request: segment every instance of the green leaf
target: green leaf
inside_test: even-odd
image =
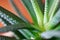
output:
[[[49,30],[55,27],[60,21],[60,9],[59,9],[54,16],[51,21],[48,22],[45,27],[47,31],[48,30]]]
[[[54,17],[55,11],[56,11],[58,6],[59,0],[45,0],[45,7],[44,18],[44,23],[45,25],[48,21],[52,20],[53,15]]]
[[[25,0],[21,0],[24,5],[29,12],[29,13],[32,18],[34,23],[32,24],[35,29],[40,30],[39,25],[38,26],[36,15],[34,11],[30,0],[26,0],[25,2]],[[32,9],[32,10],[31,11],[31,9]]]
[[[54,29],[55,30],[60,30],[60,24]]]
[[[50,9],[52,4],[53,4],[54,0],[48,0],[48,10],[49,8],[48,13]]]
[[[48,0],[45,0],[45,5],[44,16],[44,25],[49,21],[48,14]]]
[[[45,4],[43,4],[42,0],[37,0],[37,2],[43,14],[44,14],[44,8]]]
[[[32,5],[34,9],[35,13],[36,14],[39,27],[42,28],[43,26],[43,14],[38,4],[37,0],[31,0]]]
[[[41,32],[37,30],[31,30],[29,31],[33,33],[32,34],[36,37],[35,38],[34,40],[42,40],[41,35],[40,36]]]
[[[59,0],[54,0],[50,1],[53,3],[49,5],[52,7],[50,7],[49,12],[49,21],[52,20],[53,17],[56,10],[58,6]],[[54,2],[52,2],[52,1],[53,1]]]
[[[34,11],[31,3],[30,0],[21,0],[24,5],[32,18],[34,23],[32,24],[37,24],[37,20],[36,15]]]
[[[22,29],[17,31],[21,32],[20,33],[28,39],[30,39],[34,38],[34,36],[29,30],[25,29]]]

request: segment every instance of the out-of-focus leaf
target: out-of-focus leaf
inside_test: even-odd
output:
[[[6,20],[7,22],[8,20],[11,21],[15,20],[15,22],[22,23],[24,23],[24,21],[15,15],[9,11],[0,6],[0,12],[1,10],[0,17]]]
[[[4,22],[4,24],[8,25],[12,25],[10,23],[3,18],[0,17],[0,18],[2,21],[0,22]]]
[[[25,29],[32,30],[36,30],[34,28],[30,27],[25,27],[27,26],[21,23],[19,24],[11,25],[5,26],[7,27],[0,28],[0,32],[6,32],[15,30],[20,29]]]
[[[46,39],[49,39],[53,37],[55,37],[60,38],[60,31],[52,30],[50,31],[44,32],[41,34],[41,38],[42,37]]]
[[[0,40],[18,40],[16,38],[12,37],[12,38],[4,36],[0,36]]]
[[[0,32],[6,32],[19,29],[21,29],[27,27],[22,24],[14,24],[16,25],[5,26],[7,27],[0,28]]]

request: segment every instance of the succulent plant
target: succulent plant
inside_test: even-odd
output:
[[[1,30],[6,30],[7,31],[7,29],[5,29],[9,27],[9,28],[12,27],[11,29],[8,30],[8,31],[10,30],[14,32],[17,37],[16,38],[18,37],[18,39],[17,40],[25,40],[26,39],[26,40],[31,40],[32,39],[32,40],[44,40],[44,39],[49,39],[49,38],[56,37],[54,36],[55,34],[54,33],[57,33],[56,36],[57,34],[60,35],[60,34],[58,34],[59,32],[58,30],[60,30],[60,6],[59,6],[60,0],[45,0],[45,3],[42,3],[42,0],[20,0],[21,4],[24,6],[25,9],[26,9],[26,11],[28,11],[29,14],[32,19],[33,22],[31,24],[21,13],[22,10],[20,9],[20,12],[13,0],[10,0],[10,2],[19,16],[18,17],[16,15],[12,14],[9,12],[7,13],[7,12],[5,12],[6,14],[5,14],[6,16],[5,17],[7,17],[7,19],[4,19],[4,17],[2,17],[2,15],[0,15],[1,18],[3,18],[3,20],[5,20],[5,23],[7,21],[7,23],[10,23],[9,25],[10,25],[10,26],[7,25],[7,27],[4,27],[4,28],[0,28],[0,32]],[[7,19],[11,20],[12,23],[9,22]],[[8,18],[7,15],[9,15],[11,18]],[[53,33],[54,35],[51,37],[52,34]],[[59,40],[59,39],[56,39],[56,40]],[[46,33],[46,35],[44,35]],[[3,16],[4,16],[4,13]],[[48,34],[51,33],[51,34]],[[0,8],[1,9],[1,7]],[[13,25],[11,26],[11,25]],[[60,38],[60,36],[59,37]],[[2,10],[3,11],[3,10]],[[1,14],[1,13],[0,13]],[[11,19],[12,19],[12,20]],[[13,23],[13,24],[12,23]],[[52,31],[51,31],[52,30]],[[51,31],[51,32],[50,31]],[[48,36],[47,36],[48,35]],[[46,38],[47,37],[47,38]],[[55,39],[54,39],[55,40]]]

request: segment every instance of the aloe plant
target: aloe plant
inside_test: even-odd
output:
[[[16,25],[13,24],[13,26],[10,26],[10,27],[13,27],[13,29],[14,31],[13,31],[18,36],[19,39],[18,40],[23,40],[26,39],[26,40],[31,40],[32,39],[32,40],[43,40],[43,38],[46,37],[43,35],[42,34],[45,34],[44,32],[48,31],[50,34],[51,32],[49,32],[49,31],[51,31],[51,30],[56,30],[54,31],[55,34],[55,31],[57,31],[60,30],[60,16],[59,15],[60,15],[60,7],[58,6],[59,5],[59,0],[45,0],[45,4],[42,4],[42,0],[20,0],[23,6],[26,8],[26,11],[28,11],[30,16],[31,16],[33,22],[32,24],[31,23],[29,23],[29,21],[27,19],[25,19],[25,17],[21,13],[19,10],[13,0],[10,0],[10,2],[14,8],[18,15],[19,14],[19,17],[13,15],[10,15],[14,20],[16,20],[16,22],[19,22],[17,24],[15,23]],[[6,28],[8,28],[9,26],[6,27],[1,29],[2,30],[4,29],[6,30]],[[49,37],[51,37],[50,35],[49,36],[47,36],[47,39],[49,39]],[[15,17],[16,19],[13,18],[13,16]],[[16,28],[16,30],[14,30],[14,28]],[[23,23],[22,25],[21,23]],[[6,14],[9,15],[9,14]],[[12,30],[12,29],[9,29]],[[23,26],[21,27],[21,26]],[[52,37],[54,37],[52,36]],[[59,37],[60,38],[60,36]],[[6,20],[6,19],[5,19]],[[12,25],[12,24],[11,24]],[[20,25],[19,25],[20,24]],[[43,37],[44,36],[44,37]]]

